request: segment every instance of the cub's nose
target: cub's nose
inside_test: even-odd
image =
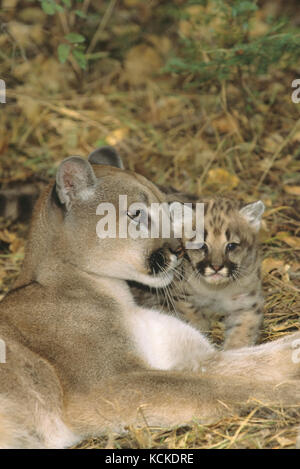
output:
[[[210,266],[215,270],[216,274],[219,270],[221,270],[223,266],[221,265],[217,265],[215,264]]]

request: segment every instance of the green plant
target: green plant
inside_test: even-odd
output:
[[[179,46],[165,66],[164,71],[186,76],[192,75],[191,83],[195,85],[211,80],[222,82],[222,81],[239,77],[245,72],[256,75],[265,74],[273,64],[277,64],[281,60],[283,66],[297,59],[300,55],[300,34],[286,27],[286,21],[276,22],[272,19],[262,24],[262,32],[256,31],[252,28],[258,23],[253,21],[258,8],[256,1],[238,0],[205,0],[189,2],[181,13],[181,28],[179,28]]]
[[[91,45],[95,37],[90,42],[86,32],[87,27],[92,30],[96,29],[97,22],[100,21],[102,11],[101,7],[96,13],[89,13],[86,4],[83,0],[39,0],[42,9],[48,16],[58,16],[60,20],[64,33],[63,40],[57,47],[57,55],[60,63],[64,63],[69,60],[73,63],[76,62],[80,69],[85,70],[89,61],[96,60],[106,55],[104,52],[99,52],[93,53]],[[110,0],[108,7],[113,3]],[[104,2],[104,9],[106,6],[105,2]],[[91,29],[91,22],[93,26]]]

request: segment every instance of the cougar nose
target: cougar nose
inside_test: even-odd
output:
[[[217,265],[213,264],[215,265],[212,265],[212,268],[216,271],[214,272],[218,272],[223,266]]]
[[[163,249],[161,248],[151,254],[149,260],[149,264],[152,274],[153,272],[156,274],[162,271],[164,268],[166,264],[166,260],[165,258]]]

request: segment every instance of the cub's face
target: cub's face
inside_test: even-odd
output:
[[[164,287],[173,280],[174,270],[181,260],[182,253],[181,242],[173,238],[162,238],[160,231],[156,232],[156,236],[151,238],[151,227],[154,222],[150,208],[151,204],[160,204],[165,202],[163,194],[152,184],[140,175],[115,167],[101,164],[101,150],[95,158],[95,153],[91,161],[92,165],[78,157],[72,157],[63,161],[58,170],[55,189],[56,209],[61,211],[62,219],[60,237],[61,248],[68,262],[91,274],[134,281],[155,287]]]
[[[191,249],[187,250],[187,256],[190,261],[192,270],[192,276],[202,282],[213,285],[224,285],[238,280],[250,274],[256,266],[258,256],[257,233],[259,229],[261,218],[264,208],[263,203],[259,201],[253,204],[250,204],[239,210],[237,206],[233,201],[226,199],[205,201],[204,220],[204,237],[203,242],[198,249]]]

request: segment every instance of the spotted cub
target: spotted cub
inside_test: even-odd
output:
[[[171,314],[175,314],[193,325],[202,332],[206,332],[210,330],[212,320],[224,316],[225,324],[225,349],[236,348],[250,345],[255,343],[263,320],[263,301],[260,277],[260,259],[258,241],[258,234],[265,205],[260,201],[245,206],[241,209],[236,202],[229,199],[223,199],[204,200],[198,201],[204,203],[204,238],[198,249],[186,249],[182,264],[175,272],[175,279],[171,285],[164,289],[151,290],[136,284],[131,284],[132,290],[137,302],[146,306],[160,308]],[[184,194],[171,194],[168,201],[195,202],[195,199]]]
[[[264,204],[260,201],[247,205],[240,209],[235,201],[224,199],[204,200],[204,239],[199,249],[188,249],[181,273],[184,279],[179,285],[173,287],[175,302],[176,310],[203,332],[210,329],[212,319],[221,315],[225,320],[225,349],[242,347],[255,343],[263,320],[263,301],[260,274],[260,259],[258,243],[258,233],[261,223],[261,218],[264,211]],[[184,291],[184,295],[178,294],[179,286]]]

